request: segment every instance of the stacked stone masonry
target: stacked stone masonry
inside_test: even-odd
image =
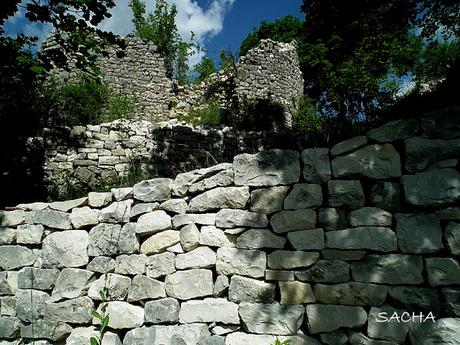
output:
[[[81,199],[49,203],[20,204],[14,209],[1,212],[0,251],[0,344],[17,344],[35,339],[35,344],[89,344],[89,338],[96,334],[97,322],[89,313],[100,306],[99,290],[108,287],[109,330],[103,344],[133,345],[172,344],[268,345],[279,339],[290,339],[293,345],[331,345],[460,344],[460,176],[458,163],[460,134],[458,118],[429,117],[418,120],[399,120],[329,148],[310,148],[302,152],[275,150],[236,156],[232,162],[179,174],[175,179],[161,178],[143,181],[130,188],[113,189],[109,192],[93,192]],[[434,316],[437,321],[414,319],[410,322],[379,322],[396,314],[408,321],[404,312]]]
[[[191,108],[203,106],[211,99],[215,99],[222,108],[230,108],[235,100],[240,102],[268,99],[282,104],[285,109],[285,124],[290,125],[290,116],[295,109],[296,103],[303,94],[303,79],[299,63],[296,42],[288,43],[275,42],[269,39],[262,40],[258,46],[250,50],[234,67],[227,71],[220,71],[204,82],[198,85],[191,85],[179,86],[167,76],[163,58],[158,51],[156,46],[131,34],[120,38],[123,43],[123,48],[117,46],[107,49],[107,56],[99,56],[96,61],[96,66],[100,68],[103,81],[118,93],[135,96],[138,108],[134,118],[151,121],[155,123],[177,117],[177,115],[189,112]],[[58,47],[52,34],[43,45],[42,50],[52,49]],[[56,68],[52,72],[64,79],[68,76],[69,72],[63,69]],[[75,70],[71,68],[71,75]]]

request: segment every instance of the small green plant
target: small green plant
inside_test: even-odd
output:
[[[277,337],[273,345],[291,345],[291,340],[289,338],[284,340],[285,341],[282,341]]]
[[[210,101],[210,102],[201,107],[196,108],[191,110],[188,114],[184,115],[178,116],[178,121],[184,121],[193,125],[201,125],[199,124],[213,125],[221,123],[223,114],[223,111],[215,101]]]
[[[99,295],[101,300],[99,311],[95,310],[91,311],[91,315],[97,319],[100,323],[98,331],[98,335],[90,338],[90,345],[101,345],[110,320],[109,314],[107,314],[107,309],[108,303],[107,305],[108,295],[108,274],[105,274],[105,280],[103,289],[99,291]]]
[[[302,97],[297,103],[297,110],[292,115],[292,124],[293,130],[301,134],[312,133],[312,132],[319,133],[323,133],[326,129],[326,122],[324,118],[320,116],[315,105],[313,103],[308,97]]]
[[[109,92],[106,102],[105,108],[101,117],[100,122],[111,122],[118,119],[125,118],[131,118],[137,109],[137,98],[132,95],[122,95],[116,94],[112,91]]]

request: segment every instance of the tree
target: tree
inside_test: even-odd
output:
[[[240,46],[239,56],[244,56],[251,49],[257,46],[261,39],[265,39],[270,38],[276,41],[288,43],[295,39],[298,39],[303,36],[303,23],[299,18],[291,16],[285,16],[271,23],[264,21],[261,24],[259,28],[253,30],[243,41]]]
[[[207,78],[212,74],[216,72],[216,68],[213,60],[209,58],[204,58],[194,67],[194,71],[198,73],[196,80],[198,83],[203,81]]]
[[[168,77],[175,76],[180,84],[184,84],[187,80],[188,69],[187,60],[191,49],[196,46],[183,41],[179,35],[175,21],[177,10],[174,4],[170,5],[164,0],[155,0],[155,8],[154,12],[147,15],[145,4],[140,0],[130,0],[130,5],[133,15],[134,33],[139,37],[152,42],[157,46],[164,59]]]

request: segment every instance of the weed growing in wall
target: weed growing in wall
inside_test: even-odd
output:
[[[291,340],[289,338],[283,341],[279,340],[278,336],[273,344],[274,345],[291,345]]]
[[[206,105],[191,110],[188,114],[179,116],[178,119],[180,121],[184,121],[191,124],[196,125],[214,125],[218,124],[222,122],[224,112],[215,101],[210,101]]]

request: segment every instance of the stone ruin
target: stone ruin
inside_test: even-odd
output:
[[[295,103],[303,94],[303,78],[300,70],[296,42],[288,43],[280,43],[267,39],[260,42],[259,46],[251,50],[231,69],[214,74],[206,81],[199,85],[191,85],[179,86],[174,81],[167,77],[163,57],[159,54],[155,45],[131,34],[121,38],[124,43],[125,49],[115,47],[108,49],[108,57],[98,56],[96,66],[100,68],[103,81],[113,89],[121,94],[132,95],[136,97],[139,110],[135,115],[136,120],[147,120],[154,123],[171,119],[182,113],[187,112],[193,107],[198,107],[206,103],[210,99],[217,99],[220,106],[224,108],[230,108],[235,100],[241,103],[265,99],[282,104],[285,118],[281,120],[289,127],[291,114],[295,109]],[[53,48],[57,45],[51,36],[43,45],[42,50]],[[56,69],[52,72],[64,78],[70,74],[62,69]]]

